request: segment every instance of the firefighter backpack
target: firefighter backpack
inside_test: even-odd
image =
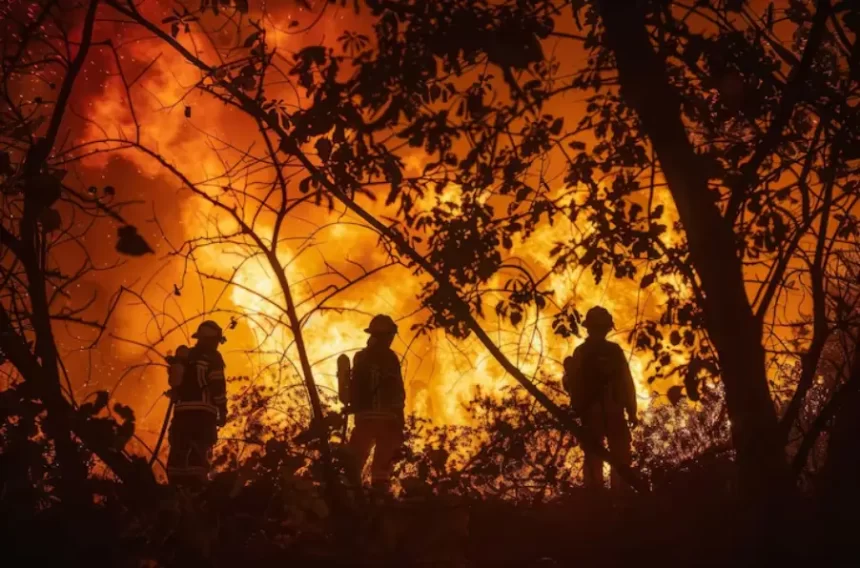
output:
[[[171,388],[176,388],[181,385],[184,377],[186,365],[190,354],[190,349],[185,345],[180,345],[177,349],[175,354],[168,358],[169,367],[168,374],[168,383]]]
[[[350,402],[350,392],[351,370],[349,357],[345,354],[341,354],[337,360],[338,395],[340,402],[346,406],[348,406]]]

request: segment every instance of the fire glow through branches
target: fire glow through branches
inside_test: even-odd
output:
[[[297,308],[317,385],[330,401],[335,397],[335,357],[364,347],[364,328],[375,313],[393,315],[401,330],[393,347],[402,357],[408,397],[406,410],[444,424],[464,424],[469,418],[462,408],[477,386],[492,393],[513,383],[476,339],[457,340],[437,330],[421,335],[414,330],[429,318],[417,299],[428,277],[405,266],[372,229],[338,203],[313,202],[300,164],[274,161],[259,123],[214,95],[203,73],[177,51],[134,24],[118,23],[115,12],[102,5],[97,39],[110,39],[115,51],[103,46],[85,68],[83,85],[72,102],[80,116],[68,121],[81,163],[79,176],[96,186],[115,185],[124,200],[145,202],[126,211],[156,248],[155,258],[133,259],[112,273],[82,283],[100,291],[120,284],[139,291],[149,308],[136,301],[123,303],[114,320],[113,341],[104,343],[95,362],[83,351],[73,358],[73,364],[95,370],[87,383],[76,385],[81,395],[122,382],[115,393],[137,408],[144,431],[156,431],[166,406],[164,368],[140,366],[181,345],[205,314],[228,328],[224,353],[230,376],[245,375],[288,397],[302,388],[294,338],[289,328],[282,285],[243,224],[268,246],[277,232],[278,255]],[[660,286],[641,287],[638,280],[649,273],[647,260],[637,266],[639,279],[619,279],[608,273],[597,283],[590,272],[577,266],[557,267],[551,251],[557,242],[581,241],[592,228],[580,219],[547,222],[503,253],[506,267],[484,285],[484,328],[514,363],[553,397],[561,400],[561,362],[583,338],[561,338],[553,333],[553,310],[571,302],[582,312],[599,303],[615,315],[617,332],[613,337],[629,355],[642,409],[665,399],[666,381],[648,384],[652,355],[632,349],[630,330],[644,317],[656,318],[666,298]],[[345,32],[367,33],[370,17],[332,6],[309,15],[297,2],[271,4],[258,22],[267,47],[287,62],[302,46],[319,45],[334,47]],[[176,42],[205,61],[240,61],[251,44],[243,45],[250,29],[244,20],[237,35],[235,25],[216,25],[220,20],[189,21],[171,12],[174,2],[146,0],[140,8],[149,19],[175,29]],[[542,287],[552,292],[546,309],[526,313],[516,327],[492,310],[512,272],[522,269],[543,279]],[[404,173],[428,187],[417,209],[444,207],[457,217],[462,189],[451,183],[440,193],[433,192],[433,176],[424,174],[430,158],[402,144],[397,153],[406,165]],[[287,114],[307,103],[291,81],[273,67],[266,76],[266,97]],[[651,186],[650,204],[664,206],[661,222],[670,228],[661,238],[668,247],[684,238],[670,227],[678,219],[661,177],[644,173],[641,187]],[[565,185],[560,167],[549,162],[542,171],[527,173],[546,182],[556,202],[569,205],[586,192]],[[558,51],[556,75],[563,78],[577,70],[582,48],[556,42],[543,46],[547,53]],[[561,96],[546,109],[576,124],[586,103]],[[359,197],[363,206],[382,219],[395,213],[382,202]],[[691,296],[683,283],[657,275],[656,282]],[[486,81],[491,96],[508,96],[499,78]],[[320,149],[309,143],[304,150],[320,164]],[[666,366],[684,364],[686,355],[679,351]],[[276,218],[278,208],[291,209],[281,224]]]
[[[468,418],[461,407],[477,385],[492,393],[511,381],[477,341],[449,339],[439,330],[417,338],[411,328],[428,318],[416,300],[425,279],[390,259],[377,234],[338,207],[332,211],[311,204],[298,206],[291,214],[278,255],[294,290],[317,383],[329,396],[335,392],[334,361],[339,353],[353,353],[365,344],[364,328],[373,314],[388,313],[395,317],[401,330],[393,348],[402,355],[408,395],[408,410],[442,423],[462,423]],[[234,238],[237,222],[190,191],[148,154],[133,149],[97,154],[85,162],[90,169],[102,169],[108,182],[117,159],[133,163],[140,172],[152,179],[152,193],[175,196],[167,207],[174,211],[175,224],[159,223],[159,229],[176,246],[182,242],[198,244],[208,234],[210,245],[194,249],[194,266],[186,271],[178,257],[159,267],[157,287],[150,288],[149,301],[159,304],[175,282],[182,290],[162,317],[176,320],[206,311],[223,320],[237,316],[238,325],[228,332],[229,341],[224,350],[230,375],[247,375],[286,391],[299,385],[297,357],[283,310],[284,297],[274,275],[248,241]],[[82,140],[139,139],[209,195],[224,194],[225,186],[263,198],[275,182],[272,164],[264,165],[263,140],[251,119],[193,88],[202,75],[178,54],[151,40],[128,39],[119,51],[125,77],[138,77],[130,92],[135,114],[130,111],[128,93],[119,76],[109,77],[87,103],[89,125],[80,135]],[[508,257],[538,274],[549,273],[547,282],[557,306],[574,301],[581,311],[600,303],[615,314],[618,332],[615,338],[631,353],[627,335],[635,320],[661,301],[653,292],[640,292],[638,284],[607,278],[599,284],[576,268],[553,272],[552,245],[588,228],[562,222],[544,225],[525,242],[515,242]],[[520,368],[552,392],[560,393],[561,362],[582,338],[565,340],[552,334],[552,313],[528,314],[516,329],[488,309],[484,325]],[[263,22],[270,47],[284,54],[338,35],[357,22],[342,10],[330,10],[310,33],[289,35],[291,18],[308,19],[299,7],[270,12]],[[180,332],[163,338],[164,321],[140,325],[152,316],[130,308],[122,313],[117,335],[143,343],[161,342],[164,351],[184,341]],[[630,359],[643,408],[648,405],[650,389],[644,379],[647,357],[632,352]],[[158,370],[147,372],[141,407],[151,406],[164,381]],[[340,286],[375,269],[379,270],[330,299],[323,312],[314,309],[318,300],[331,286]],[[420,176],[429,159],[404,149],[408,175]],[[439,201],[457,204],[458,189],[450,185],[442,195],[426,194],[427,208]],[[269,98],[283,98],[285,106],[303,104],[286,85]],[[271,216],[257,214],[255,229],[262,236],[272,235]],[[202,34],[180,34],[179,41],[188,48],[207,44]],[[128,342],[121,347],[125,361],[132,362],[146,354]],[[499,273],[487,288],[502,289],[506,275]],[[245,221],[250,223],[257,207],[243,204]],[[573,199],[576,193],[559,187],[559,197]],[[380,203],[368,205],[381,216],[387,211]],[[292,192],[301,178],[295,176],[289,181]]]

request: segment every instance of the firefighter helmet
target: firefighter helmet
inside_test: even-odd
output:
[[[215,322],[211,320],[206,320],[200,324],[196,332],[192,336],[192,338],[211,338],[218,339],[219,342],[223,343],[226,341],[223,335],[223,332],[220,326]]]
[[[384,315],[378,315],[373,317],[368,327],[365,332],[373,335],[396,334],[398,329],[396,324],[391,317]]]
[[[596,306],[588,310],[582,325],[589,330],[609,330],[614,328],[614,323],[611,315],[604,307]]]

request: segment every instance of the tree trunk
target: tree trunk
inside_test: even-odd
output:
[[[825,500],[827,507],[843,515],[852,514],[855,521],[859,519],[860,508],[860,451],[858,451],[858,440],[860,440],[860,351],[855,351],[850,377],[843,387],[844,395],[834,418],[827,450],[827,456],[822,474]]]
[[[58,355],[50,316],[44,264],[40,260],[38,251],[43,237],[39,235],[32,206],[25,205],[21,223],[21,239],[16,245],[18,257],[25,269],[27,277],[27,291],[29,295],[31,312],[29,320],[33,327],[35,339],[34,350],[40,365],[40,373],[27,378],[35,383],[47,411],[43,424],[46,434],[54,441],[56,462],[61,473],[58,483],[58,488],[64,502],[75,507],[82,507],[91,503],[92,498],[87,485],[87,468],[80,455],[72,433],[71,420],[72,407],[67,403],[62,390]],[[4,313],[2,327],[4,332],[14,332]]]
[[[692,263],[701,281],[707,331],[717,350],[737,458],[742,493],[753,500],[780,495],[790,481],[789,471],[778,435],[778,421],[767,383],[761,323],[754,315],[745,291],[742,266],[736,251],[734,230],[722,217],[698,157],[689,141],[681,117],[680,96],[669,84],[665,66],[652,47],[639,3],[631,1],[599,0],[597,4],[605,31],[605,41],[615,56],[621,90],[626,102],[637,112],[644,132],[649,138],[658,157],[686,233]]]
[[[143,501],[151,494],[157,484],[145,460],[133,460],[124,454],[122,450],[111,445],[111,440],[105,440],[101,433],[92,429],[86,422],[77,415],[69,402],[61,394],[51,399],[52,405],[48,411],[65,418],[64,426],[69,429],[65,434],[71,443],[73,433],[80,438],[84,445],[93,451],[128,489],[129,494]],[[34,385],[37,392],[45,392],[44,371],[35,358],[21,336],[15,333],[4,310],[0,309],[0,331],[4,332],[0,346],[11,363],[26,381]],[[73,466],[83,467],[86,474],[85,464],[78,460]],[[45,394],[46,399],[51,395]]]
[[[45,137],[36,141],[29,149],[23,166],[25,193],[23,212],[20,222],[20,239],[7,244],[24,266],[27,277],[27,290],[31,301],[29,318],[35,333],[35,350],[42,372],[28,378],[36,384],[47,411],[44,423],[45,433],[54,441],[56,459],[61,473],[58,488],[63,500],[74,507],[91,505],[92,499],[87,482],[87,466],[81,459],[72,431],[72,408],[65,399],[60,382],[59,361],[50,315],[45,277],[45,260],[40,253],[43,237],[37,228],[37,218],[44,206],[35,196],[40,195],[39,188],[32,186],[37,175],[46,173],[44,169],[57,137],[73,88],[86,60],[91,44],[99,0],[90,0],[84,21],[81,40],[75,57],[71,60],[59,91]],[[3,331],[12,330],[4,315]]]

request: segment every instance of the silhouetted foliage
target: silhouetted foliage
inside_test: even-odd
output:
[[[347,565],[350,561],[497,565],[611,556],[620,564],[658,546],[676,562],[694,564],[718,541],[722,563],[739,559],[754,544],[771,560],[773,549],[743,522],[734,523],[738,494],[771,505],[769,521],[784,516],[786,523],[751,525],[767,535],[781,530],[778,550],[796,562],[803,526],[787,522],[806,514],[806,501],[783,501],[791,483],[785,448],[792,450],[794,470],[830,487],[829,504],[850,488],[857,403],[857,190],[857,16],[847,2],[696,2],[377,0],[351,3],[371,20],[372,30],[345,31],[334,45],[304,45],[287,59],[273,47],[252,3],[242,0],[205,0],[153,21],[137,5],[116,0],[58,3],[42,1],[24,21],[7,20],[21,40],[50,43],[53,13],[83,21],[82,40],[63,44],[65,73],[56,96],[4,94],[0,155],[3,207],[1,353],[10,381],[0,393],[0,513],[23,521],[8,534],[17,553],[91,560],[99,551],[107,564],[234,565],[239,563]],[[292,331],[310,404],[250,383],[233,402],[232,428],[244,437],[222,441],[212,483],[194,497],[155,486],[145,459],[127,453],[136,415],[101,391],[79,406],[67,385],[53,332],[56,320],[80,319],[76,310],[51,311],[54,293],[73,280],[51,262],[59,240],[83,240],[66,211],[104,214],[119,222],[116,252],[137,258],[154,251],[110,204],[120,189],[79,191],[66,181],[60,127],[77,74],[86,60],[100,3],[110,14],[146,31],[202,72],[197,88],[253,118],[268,149],[259,162],[278,178],[261,206],[277,219],[270,240],[226,201],[249,196],[229,186],[215,198],[138,140],[120,141],[118,148],[142,150],[208,203],[234,216],[248,256],[262,253],[277,274],[286,325]],[[344,418],[317,388],[285,269],[277,254],[280,228],[297,202],[346,211],[379,234],[391,257],[426,278],[419,300],[429,316],[418,332],[441,330],[458,340],[475,335],[525,391],[477,392],[467,405],[470,426],[439,426],[414,418],[397,472],[397,503],[369,503],[344,477]],[[639,316],[627,340],[649,358],[648,383],[665,390],[666,405],[657,395],[635,442],[638,470],[624,472],[655,495],[630,499],[624,514],[578,489],[581,429],[543,374],[530,375],[484,329],[490,310],[509,329],[521,330],[547,318],[560,338],[580,334],[581,301],[555,295],[555,277],[586,274],[596,283],[623,279],[660,298],[660,312]],[[183,40],[192,33],[207,34],[212,22],[223,25],[232,47],[212,59]],[[6,46],[3,77],[42,77],[33,52]],[[582,54],[581,67],[569,71],[547,46],[556,40]],[[548,246],[539,231],[561,223],[578,230]],[[577,121],[561,110],[573,93],[587,97]],[[528,247],[547,247],[545,267],[519,258]],[[284,103],[275,85],[285,80],[297,91],[302,104]],[[513,535],[522,550],[505,559],[497,551],[511,549],[498,533]],[[424,170],[413,175],[406,155],[419,155]],[[43,538],[63,543],[54,550],[37,550]],[[547,535],[568,535],[569,541],[550,546]],[[821,434],[829,430],[831,451],[824,455]],[[576,532],[558,516],[577,517]],[[276,195],[295,187],[295,202]],[[182,250],[190,259],[199,241]],[[219,231],[213,242],[236,237]]]

